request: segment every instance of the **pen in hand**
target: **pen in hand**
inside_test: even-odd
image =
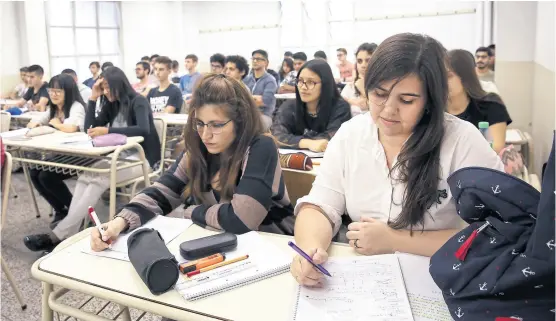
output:
[[[292,242],[290,240],[288,243],[289,246],[310,263],[318,270],[325,275],[331,277],[331,275],[322,265],[314,263],[311,257],[307,254],[300,248]]]

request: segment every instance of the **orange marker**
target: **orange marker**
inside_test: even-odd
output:
[[[184,263],[179,266],[179,270],[184,274],[192,271],[198,270],[224,261],[226,257],[222,254],[218,253],[210,256],[193,261]]]
[[[220,267],[235,263],[246,259],[249,258],[249,255],[246,255],[239,257],[213,265],[190,272],[186,274],[187,277],[191,277],[195,275],[209,271]]]

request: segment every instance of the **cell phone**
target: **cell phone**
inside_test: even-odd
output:
[[[237,247],[237,235],[230,233],[222,233],[214,235],[184,242],[180,244],[180,253],[182,257],[188,260],[193,260],[209,256],[213,254],[231,251]]]

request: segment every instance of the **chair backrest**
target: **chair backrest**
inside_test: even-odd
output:
[[[5,157],[4,165],[2,169],[1,193],[2,197],[1,211],[0,216],[1,214],[0,225],[1,223],[0,230],[5,224],[5,218],[7,214],[7,208],[9,197],[12,169],[12,157],[10,153],[6,152]]]
[[[11,118],[11,114],[5,111],[0,111],[0,133],[9,131],[10,127]]]
[[[161,147],[161,158],[160,169],[163,168],[164,162],[165,152],[166,146],[167,124],[165,120],[163,119],[158,118],[154,118],[153,121],[160,141]]]
[[[316,176],[311,172],[306,172],[288,169],[289,168],[282,168],[284,180],[291,204],[294,206],[296,205],[298,199],[309,194]]]

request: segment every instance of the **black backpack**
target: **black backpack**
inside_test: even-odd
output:
[[[542,185],[542,193],[517,178],[495,170],[473,167],[461,169],[453,173],[447,180],[456,203],[458,214],[470,225],[455,235],[431,257],[430,273],[436,283],[442,291],[452,317],[457,321],[510,320],[534,321],[554,320],[555,315],[555,151],[554,141]]]

